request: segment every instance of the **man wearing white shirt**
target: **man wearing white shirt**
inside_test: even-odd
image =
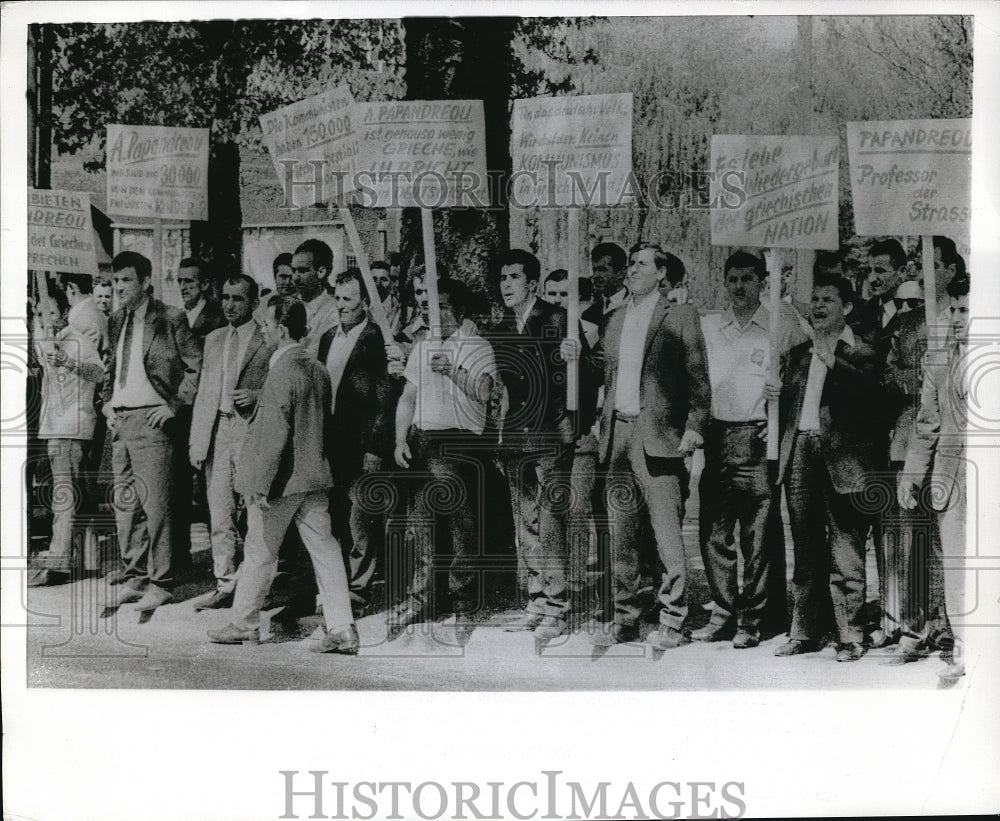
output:
[[[331,407],[326,434],[334,485],[331,495],[331,508],[334,531],[345,553],[353,593],[363,596],[381,568],[384,534],[384,511],[379,510],[380,496],[388,477],[376,474],[392,454],[393,413],[397,386],[388,374],[385,344],[381,329],[366,316],[370,304],[360,270],[353,268],[336,276],[334,296],[339,309],[339,325],[325,333],[319,341],[318,359],[326,368],[331,380]]]
[[[627,283],[631,299],[610,316],[604,341],[605,395],[599,457],[607,474],[605,495],[611,528],[613,622],[600,624],[591,639],[598,646],[637,640],[642,609],[640,598],[640,538],[647,521],[652,528],[662,569],[659,591],[660,627],[647,638],[654,650],[675,649],[686,641],[681,629],[688,611],[685,596],[686,563],[681,527],[689,477],[683,459],[702,443],[711,401],[704,342],[697,311],[691,306],[670,303],[657,290],[674,258],[655,245],[640,242],[630,253]]]
[[[781,438],[779,452],[778,481],[785,483],[794,546],[793,619],[789,640],[775,655],[787,656],[820,650],[820,639],[832,628],[837,634],[837,661],[850,662],[861,658],[865,593],[865,537],[874,512],[865,504],[866,494],[885,466],[884,428],[872,410],[882,402],[878,360],[875,350],[855,335],[845,320],[853,305],[853,289],[843,276],[817,276],[812,292],[811,317],[816,339],[794,346],[782,360],[781,385],[768,381],[765,398],[779,401]]]
[[[188,458],[195,469],[205,468],[212,554],[216,588],[212,595],[196,603],[195,610],[216,609],[231,605],[236,582],[236,556],[240,535],[238,526],[239,506],[234,486],[235,470],[259,394],[267,374],[268,360],[271,352],[253,315],[258,303],[258,284],[246,274],[234,274],[223,286],[222,306],[227,325],[210,333],[206,339],[202,374],[194,404]]]
[[[333,296],[326,291],[324,284],[332,269],[333,255],[329,246],[321,240],[309,239],[297,247],[292,259],[292,270],[299,297],[305,305],[308,327],[308,335],[302,342],[306,350],[314,356],[318,350],[319,340],[326,332],[339,324],[338,310]]]
[[[487,403],[498,375],[492,348],[476,331],[473,323],[466,318],[470,300],[468,288],[458,281],[443,279],[438,282],[442,341],[430,338],[417,342],[410,354],[405,369],[406,384],[396,410],[394,460],[399,467],[414,472],[410,521],[414,535],[414,572],[404,603],[388,616],[389,638],[394,638],[409,625],[446,611],[465,618],[480,607],[478,580],[469,562],[483,541],[481,507],[478,491],[482,476],[476,450],[485,427]],[[447,605],[444,592],[433,589],[435,556],[452,553]]]

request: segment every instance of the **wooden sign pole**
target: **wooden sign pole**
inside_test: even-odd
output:
[[[921,239],[924,294],[925,323],[928,329],[928,339],[939,339],[943,344],[946,334],[939,333],[936,327],[938,320],[938,313],[933,238],[929,235],[923,235]]]
[[[371,306],[372,318],[383,334],[383,338],[386,343],[393,341],[387,313],[380,297],[370,270],[369,261],[349,207],[339,207],[339,214],[343,222],[355,254],[362,276]]]
[[[567,267],[568,302],[567,311],[567,338],[577,343],[578,349],[580,344],[579,330],[580,322],[579,272],[580,215],[578,207],[570,207],[567,212],[567,236],[568,240]],[[566,409],[574,412],[578,407],[579,383],[579,365],[578,360],[567,361],[567,386]]]
[[[425,265],[424,285],[427,292],[430,330],[430,338],[437,341],[441,340],[441,329],[440,306],[438,291],[436,259],[436,249],[433,222],[433,212],[427,208],[420,208]]]
[[[780,375],[779,368],[781,329],[781,264],[778,252],[774,249],[764,252],[769,278],[769,305],[770,379],[776,383]],[[767,460],[776,461],[779,455],[779,430],[778,401],[767,402]]]

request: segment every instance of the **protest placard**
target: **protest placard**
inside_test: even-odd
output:
[[[632,93],[616,93],[580,96],[522,99],[514,101],[511,144],[513,176],[511,188],[512,202],[523,207],[534,205],[567,206],[613,206],[630,200],[628,181],[632,166]]]
[[[964,241],[968,236],[971,213],[971,119],[920,120],[847,123],[847,132],[852,194],[856,233],[860,235],[924,235],[941,234]]]
[[[108,212],[125,217],[185,220],[204,220],[208,219],[207,186],[209,146],[209,128],[180,128],[160,126],[138,126],[113,124],[108,126],[106,155]]]
[[[28,210],[28,269],[97,275],[98,271],[96,255],[95,236],[93,227],[89,194],[62,190],[45,190],[29,189],[27,198]]]
[[[448,100],[444,101],[399,101],[358,104],[358,118],[362,135],[356,185],[363,205],[385,207],[487,207],[489,203],[483,103],[479,100]]]
[[[823,249],[838,249],[838,194],[839,144],[836,136],[791,136],[713,135],[711,142],[712,181],[710,186],[712,243],[718,245]]]
[[[322,93],[290,104],[260,118],[263,139],[270,152],[286,206],[309,207],[319,202],[337,201],[342,195],[354,189],[353,172],[359,149],[360,134],[356,126],[355,104],[348,87],[342,85]]]

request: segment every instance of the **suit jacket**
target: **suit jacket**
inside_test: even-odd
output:
[[[189,328],[183,311],[150,297],[147,305],[143,334],[144,349],[143,359],[148,379],[156,391],[176,414],[183,405],[190,405],[194,400],[197,390],[202,360],[202,347]],[[103,388],[103,401],[108,404],[112,396],[117,365],[118,341],[124,325],[125,311],[120,309],[111,316],[109,323],[110,353],[111,358],[108,375]]]
[[[218,412],[221,404],[225,343],[230,329],[227,325],[210,333],[205,340],[202,372],[193,410],[189,449],[191,460],[205,461],[213,444]],[[258,325],[254,323],[252,334],[239,368],[234,387],[238,389],[247,389],[260,392],[266,378],[271,351]],[[244,418],[251,418],[255,404],[245,409],[233,405],[234,411]]]
[[[951,339],[945,349],[930,351],[924,371],[919,406],[916,418],[914,435],[910,441],[904,468],[906,474],[922,476],[931,470],[931,485],[936,491],[930,495],[934,510],[942,511],[949,508],[956,493],[965,487],[965,439],[967,427],[967,398],[961,384],[961,364],[955,343]]]
[[[836,492],[841,493],[862,491],[866,482],[874,472],[885,468],[885,429],[874,410],[883,402],[877,354],[872,347],[856,337],[856,344],[853,348],[840,339],[835,348],[835,364],[826,374],[821,397],[819,414],[822,446],[827,468]],[[780,437],[778,483],[785,480],[801,414],[813,347],[811,339],[794,347],[781,358],[782,386],[779,407]]]
[[[275,366],[268,371],[237,465],[234,489],[243,496],[262,495],[270,499],[329,489],[333,483],[324,445],[326,420],[330,403],[330,381],[325,369],[300,344],[282,354]]]
[[[371,453],[388,460],[393,454],[395,406],[397,398],[396,384],[387,371],[387,359],[382,331],[370,320],[360,334],[349,358],[336,393],[335,410],[327,430],[327,452],[331,459],[331,466],[338,483],[355,479],[362,471],[364,454]],[[325,368],[327,356],[337,329],[333,327],[321,336],[318,349],[318,361]]]
[[[698,312],[693,306],[671,303],[661,295],[657,300],[647,332],[640,377],[640,411],[638,424],[646,454],[653,457],[678,458],[682,456],[678,449],[684,430],[689,429],[703,436],[710,411],[711,393],[704,339]],[[602,461],[607,460],[613,420],[621,338],[627,306],[622,305],[609,316],[604,342],[605,390],[599,456]]]
[[[890,434],[889,455],[890,461],[901,462],[905,460],[908,446],[914,432],[922,380],[922,360],[927,347],[927,330],[924,308],[920,307],[894,316],[884,331],[886,350],[882,378],[885,395],[885,421]]]
[[[220,304],[213,299],[205,299],[205,305],[190,330],[198,339],[203,340],[212,332],[227,325],[227,323]]]
[[[489,337],[493,346],[498,369],[507,392],[508,408],[503,425],[503,443],[516,447],[541,437],[550,440],[560,434],[560,424],[576,439],[592,426],[596,413],[596,398],[601,376],[601,361],[597,352],[589,348],[581,328],[580,339],[583,348],[579,366],[578,413],[568,414],[566,404],[566,364],[560,352],[560,344],[567,334],[567,315],[566,310],[537,298],[526,318],[523,333],[518,331],[516,319],[512,311],[506,310]]]

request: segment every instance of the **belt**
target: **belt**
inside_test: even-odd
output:
[[[723,428],[760,428],[766,426],[766,420],[744,421],[746,422],[721,420],[713,418],[711,422],[712,425]]]
[[[625,423],[633,423],[638,421],[639,415],[625,414],[615,410],[612,417],[617,421]]]
[[[819,437],[822,435],[822,431],[817,429],[801,430],[796,431],[798,435],[813,437]]]
[[[233,418],[237,413],[230,411],[226,411],[218,410],[218,416],[226,419]]]
[[[112,406],[115,413],[132,411],[145,410],[161,406],[159,403],[154,405],[134,406]]]

